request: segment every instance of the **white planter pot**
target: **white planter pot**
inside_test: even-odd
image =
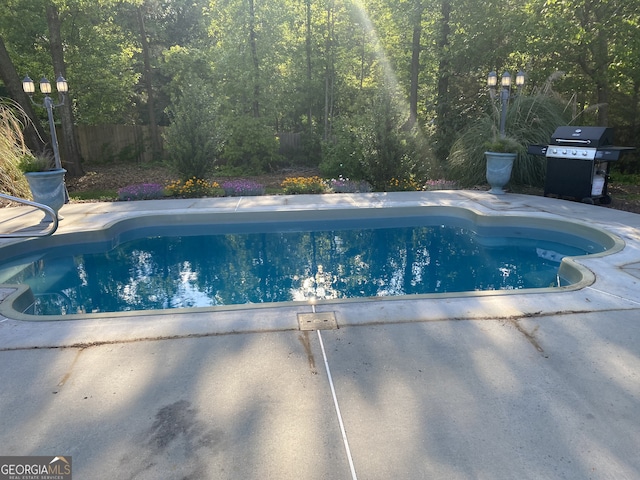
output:
[[[33,198],[35,202],[49,206],[55,212],[59,219],[62,219],[58,214],[59,209],[64,205],[66,199],[64,177],[66,169],[57,169],[55,170],[40,172],[31,172],[25,173]],[[51,221],[46,215],[44,221]]]
[[[516,153],[485,152],[486,162],[487,160],[486,175],[487,181],[491,187],[489,193],[500,195],[506,194],[503,188],[510,180],[513,164],[517,156]]]

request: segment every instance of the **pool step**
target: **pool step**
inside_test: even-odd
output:
[[[298,316],[299,330],[323,330],[338,329],[336,318],[334,312],[319,312],[317,313],[299,313]]]

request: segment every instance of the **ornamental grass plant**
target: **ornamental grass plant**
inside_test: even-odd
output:
[[[516,142],[517,148],[512,145],[509,151],[516,151],[518,155],[513,167],[511,181],[517,184],[536,186],[542,186],[544,182],[545,164],[543,157],[527,154],[527,146],[534,144],[547,144],[554,131],[558,126],[570,123],[570,118],[565,107],[557,97],[548,93],[538,93],[530,96],[520,95],[511,100],[507,111],[506,128],[506,136]],[[496,106],[491,114],[487,114],[475,120],[455,141],[447,160],[448,171],[447,177],[456,180],[462,187],[470,187],[486,183],[486,162],[484,153],[488,148],[487,144],[498,137],[497,127],[500,111]],[[542,92],[551,92],[550,85],[545,85]],[[549,83],[554,79],[550,77]]]
[[[17,165],[20,171],[24,173],[42,172],[45,171],[52,170],[55,166],[53,159],[45,155],[41,155],[37,156],[28,153],[21,156],[18,161]]]
[[[31,199],[31,194],[28,184],[18,165],[21,158],[26,155],[31,155],[25,143],[22,132],[28,119],[17,103],[4,99],[0,104],[0,190],[4,193],[17,197]]]

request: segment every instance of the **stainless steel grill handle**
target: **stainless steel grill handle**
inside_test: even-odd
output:
[[[562,142],[563,143],[567,143],[580,144],[589,145],[591,144],[591,140],[573,139],[558,139],[560,138],[554,140],[558,143]]]

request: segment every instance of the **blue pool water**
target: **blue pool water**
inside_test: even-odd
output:
[[[566,234],[530,228],[490,227],[481,228],[463,223],[445,226],[411,216],[406,218],[364,220],[354,227],[353,220],[337,221],[222,225],[173,228],[148,227],[124,231],[107,240],[56,246],[6,261],[0,267],[0,277],[4,283],[28,283],[37,301],[29,312],[41,315],[164,309],[259,303],[473,291],[539,288],[559,285],[558,269],[562,258],[604,251],[601,245]]]

